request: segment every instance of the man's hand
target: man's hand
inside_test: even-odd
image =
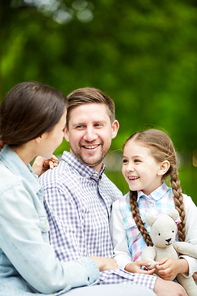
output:
[[[177,283],[176,283],[172,281],[166,281],[158,278],[155,283],[154,291],[157,296],[188,296],[183,287]]]
[[[140,273],[152,275],[155,272],[156,268],[155,268],[148,270],[148,268],[151,264],[151,262],[146,261],[142,261],[140,260],[138,261],[132,262],[126,265],[125,268],[126,271],[136,273]],[[141,269],[144,265],[145,267],[145,269]]]

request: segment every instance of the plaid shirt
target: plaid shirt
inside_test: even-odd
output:
[[[84,256],[101,256],[113,258],[113,249],[109,229],[109,220],[111,213],[111,208],[114,201],[123,195],[116,186],[108,179],[104,173],[105,168],[104,164],[100,174],[93,169],[83,164],[73,155],[68,152],[64,152],[60,163],[58,167],[48,171],[40,177],[40,182],[44,188],[44,204],[47,212],[50,228],[50,241],[54,248],[58,258],[64,261],[75,260]],[[99,284],[109,284],[128,283],[141,285],[153,289],[156,278],[152,276],[140,274],[135,274],[129,273],[124,270],[117,269],[112,271],[105,271],[100,273],[100,279]]]
[[[145,221],[145,217],[147,213],[154,214],[154,215],[165,214],[170,208],[175,208],[173,195],[172,188],[169,188],[164,182],[161,186],[154,191],[147,197],[142,191],[138,191],[138,196],[137,200],[140,213],[143,222],[149,234],[150,234],[150,226],[147,225]],[[125,230],[126,228],[127,241],[128,247],[132,257],[132,261],[141,260],[141,256],[143,249],[147,246],[141,234],[136,225],[131,213],[130,209],[129,196],[128,192],[126,195],[119,199],[119,207],[123,217],[124,225]],[[176,222],[177,224],[181,221],[179,217]],[[176,235],[176,240],[178,240],[177,237]]]

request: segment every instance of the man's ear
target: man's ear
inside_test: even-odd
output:
[[[158,173],[158,175],[162,176],[163,175],[167,172],[170,167],[170,164],[168,160],[164,160],[160,165]]]
[[[115,121],[112,123],[112,138],[113,140],[116,136],[118,132],[119,126],[119,122],[117,120],[113,120]]]
[[[69,141],[69,132],[67,128],[65,128],[65,138],[68,143]]]

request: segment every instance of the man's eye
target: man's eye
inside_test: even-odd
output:
[[[123,163],[128,163],[128,160],[124,159],[123,158]]]

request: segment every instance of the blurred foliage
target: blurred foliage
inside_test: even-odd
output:
[[[140,0],[134,1],[124,0],[120,1],[110,0],[91,1],[75,0],[1,0],[0,7],[0,97],[3,98],[8,90],[19,82],[27,80],[35,80],[52,85],[66,94],[79,87],[92,86],[97,87],[106,92],[116,103],[116,116],[120,123],[119,135],[113,141],[111,150],[119,150],[127,137],[135,131],[151,127],[160,128],[169,133],[179,154],[187,154],[191,157],[183,163],[185,167],[189,166],[193,169],[185,169],[185,176],[180,178],[187,180],[186,190],[188,194],[195,195],[197,190],[196,183],[196,168],[192,167],[192,154],[197,147],[197,126],[196,122],[197,92],[197,0],[191,0]],[[56,152],[60,153],[65,149],[69,149],[65,141]],[[119,178],[114,177],[117,184]],[[184,171],[183,165],[181,176]]]

